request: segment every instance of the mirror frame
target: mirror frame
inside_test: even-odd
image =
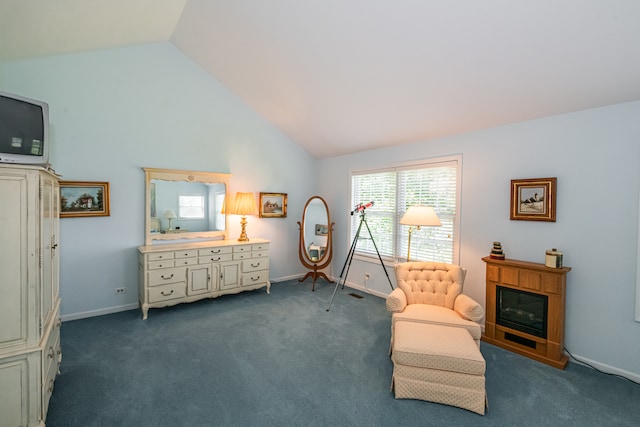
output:
[[[231,174],[207,172],[153,168],[142,167],[145,173],[145,245],[152,245],[154,241],[180,240],[187,239],[200,239],[219,240],[228,239],[229,229],[229,220],[228,215],[225,215],[225,231],[205,231],[168,234],[151,233],[151,215],[150,185],[152,180],[179,181],[189,182],[216,183],[225,185],[225,201],[228,200],[230,175]]]
[[[312,291],[314,291],[317,278],[322,278],[330,283],[334,283],[324,272],[318,271],[326,268],[330,265],[332,258],[332,234],[335,223],[331,221],[328,205],[322,197],[318,196],[312,196],[306,203],[303,210],[302,221],[298,222],[300,234],[299,241],[299,257],[302,264],[307,268],[313,270],[305,274],[304,278],[298,279],[300,283],[311,277],[312,279]],[[328,230],[327,237],[327,247],[325,255],[316,261],[312,260],[309,255],[306,247],[305,234],[305,230],[307,209],[311,202],[317,199],[321,201],[326,212]]]

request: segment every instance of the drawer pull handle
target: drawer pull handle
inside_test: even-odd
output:
[[[260,279],[260,276],[259,276],[255,278],[253,277],[251,277],[252,282],[253,281],[256,281]]]
[[[253,268],[259,267],[261,263],[259,262],[256,264],[251,263],[251,267],[255,267]]]
[[[166,280],[170,279],[174,277],[174,274],[172,274],[168,277],[163,276],[165,275],[161,275],[161,278]]]
[[[164,296],[169,296],[173,294],[174,292],[174,290],[170,290],[172,291],[168,293],[166,293],[163,291],[161,291],[161,294]]]
[[[220,257],[214,257],[216,258],[211,258],[211,261],[219,261],[220,259]]]
[[[49,351],[47,357],[51,359],[53,359],[54,355],[54,351],[53,347],[49,347]]]

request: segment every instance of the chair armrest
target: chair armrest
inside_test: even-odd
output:
[[[483,319],[484,315],[484,310],[482,306],[471,298],[464,294],[459,294],[454,302],[454,310],[464,318],[475,322],[479,322]]]
[[[396,288],[387,296],[386,301],[386,307],[389,312],[394,313],[402,312],[407,305],[407,300],[406,295],[402,289]]]

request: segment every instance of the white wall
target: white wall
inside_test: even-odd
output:
[[[49,102],[53,142],[50,159],[56,171],[67,180],[110,181],[111,190],[111,217],[61,219],[60,241],[61,251],[60,275],[63,319],[88,316],[137,306],[137,246],[144,243],[144,174],[141,167],[171,168],[231,173],[231,191],[269,192],[288,192],[288,218],[248,218],[248,236],[271,239],[271,279],[277,279],[301,274],[304,270],[297,257],[298,222],[306,199],[314,193],[314,180],[306,179],[315,169],[315,159],[251,110],[217,81],[168,43],[161,43],[20,61],[0,64],[3,78],[0,89]],[[239,234],[239,217],[232,215],[230,237],[235,240]],[[126,287],[125,295],[115,295],[115,287]]]
[[[319,162],[320,194],[328,200],[336,226],[334,274],[338,276],[350,243],[346,241],[349,213],[349,177],[351,171],[440,156],[462,153],[461,264],[469,270],[465,284],[465,292],[484,304],[485,288],[485,266],[481,258],[488,255],[493,241],[501,241],[508,258],[544,263],[544,250],[554,247],[564,251],[564,264],[573,268],[568,275],[566,324],[566,348],[586,361],[593,361],[601,367],[640,377],[640,324],[634,321],[634,312],[638,227],[638,202],[640,171],[640,102],[636,102],[515,124],[431,141],[331,158]],[[558,177],[556,223],[509,220],[510,179],[540,177]],[[376,294],[387,294],[391,289],[378,262],[370,264],[355,260],[347,279],[355,286],[364,287],[364,273],[373,275],[366,285]]]
[[[552,117],[430,141],[317,161],[260,117],[172,46],[164,43],[4,63],[0,63],[1,89],[50,102],[53,143],[51,159],[57,171],[67,180],[111,181],[111,217],[61,219],[61,270],[62,314],[69,318],[107,312],[136,305],[137,273],[136,246],[143,244],[144,182],[143,166],[233,173],[231,191],[284,192],[289,194],[287,219],[249,218],[248,235],[272,240],[271,279],[289,278],[304,272],[297,258],[298,225],[306,199],[315,194],[325,197],[335,222],[333,275],[339,274],[350,245],[348,238],[350,171],[452,154],[462,154],[461,264],[469,269],[465,292],[479,301],[484,302],[484,263],[479,259],[488,254],[493,240],[501,241],[508,258],[543,262],[544,250],[555,246],[564,252],[564,264],[574,269],[568,274],[566,346],[572,353],[603,368],[640,377],[640,323],[633,322],[638,236],[640,133],[640,102]],[[558,177],[557,223],[509,221],[509,181],[514,178]],[[348,276],[352,286],[364,287],[364,272],[372,275],[366,286],[378,296],[391,291],[381,266],[355,261]],[[231,238],[239,235],[239,225],[232,219]],[[126,295],[115,295],[114,288],[125,286]],[[317,180],[306,179],[315,172]]]

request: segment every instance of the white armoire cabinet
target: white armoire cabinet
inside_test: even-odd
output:
[[[19,165],[0,165],[0,427],[11,426],[44,426],[50,397],[61,360],[59,311],[60,307],[58,262],[59,200],[58,176],[42,167]]]

